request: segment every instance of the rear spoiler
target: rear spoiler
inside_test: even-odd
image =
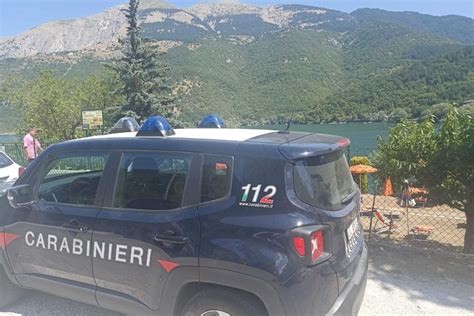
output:
[[[292,161],[308,157],[321,155],[342,150],[350,145],[350,140],[347,138],[339,136],[323,134],[311,134],[309,135],[295,139],[286,143],[279,145],[279,150],[285,159]]]

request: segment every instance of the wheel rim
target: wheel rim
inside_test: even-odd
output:
[[[201,316],[230,316],[232,315],[228,313],[223,311],[215,310],[208,310],[210,311],[206,311],[202,313],[201,312]]]

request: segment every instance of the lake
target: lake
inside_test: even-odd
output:
[[[387,137],[389,130],[389,128],[394,126],[394,124],[388,123],[369,123],[365,124],[361,123],[346,123],[344,124],[322,124],[304,125],[292,124],[290,128],[291,131],[299,131],[330,134],[340,135],[351,139],[351,155],[366,155],[376,147],[376,140],[378,136]],[[13,143],[18,141],[18,137],[11,135],[0,135],[0,145],[6,143]],[[256,127],[263,129],[282,130],[286,128],[286,125],[272,125],[270,126],[264,126]]]
[[[1,144],[10,143],[14,143],[18,142],[18,137],[14,135],[8,134],[9,135],[0,134],[0,146]]]
[[[351,141],[351,156],[360,155],[366,155],[376,148],[376,141],[378,136],[387,137],[391,127],[396,125],[392,123],[345,123],[343,124],[318,124],[304,125],[292,124],[289,131],[295,131],[319,133],[339,135],[349,138]],[[282,130],[286,128],[286,125],[272,125],[270,126],[265,126],[257,127],[263,129]]]

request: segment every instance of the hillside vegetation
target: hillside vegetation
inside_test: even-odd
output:
[[[401,118],[417,118],[430,111],[440,108],[440,103],[462,103],[474,98],[474,20],[457,16],[436,17],[410,12],[390,12],[381,10],[361,9],[349,14],[323,8],[295,5],[263,7],[235,4],[205,4],[186,9],[178,9],[158,1],[147,1],[141,12],[143,34],[155,43],[158,49],[168,52],[161,58],[171,66],[171,81],[184,125],[193,125],[204,113],[217,112],[234,125],[254,125],[286,122],[293,111],[298,123],[314,123],[336,121],[397,120]],[[54,73],[69,78],[85,78],[98,71],[100,65],[113,62],[116,55],[113,47],[88,50],[68,51],[18,57],[19,52],[32,52],[33,48],[9,50],[0,55],[11,57],[0,59],[0,82],[14,76],[34,79],[40,69],[52,69]],[[0,131],[11,130],[15,118],[11,111],[3,109],[0,121]],[[108,11],[106,21],[113,24],[113,10]],[[21,35],[15,43],[21,48]],[[50,33],[45,40],[53,40]]]

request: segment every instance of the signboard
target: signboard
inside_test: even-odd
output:
[[[90,130],[92,130],[101,129],[103,125],[103,112],[100,110],[96,111],[82,111],[82,125],[83,129]]]

